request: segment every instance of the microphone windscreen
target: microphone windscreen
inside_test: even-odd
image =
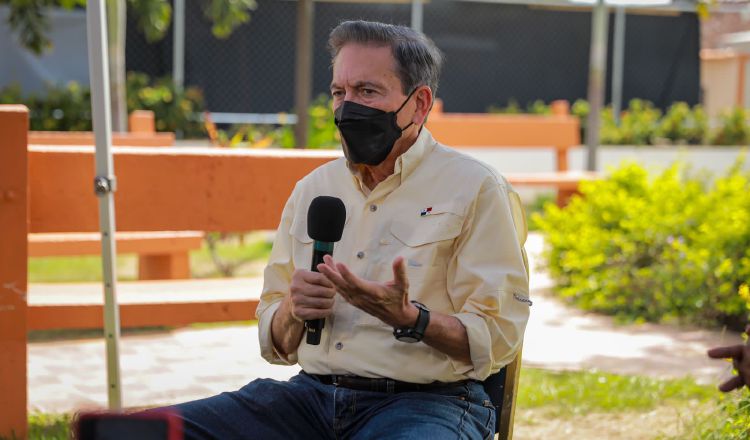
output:
[[[338,242],[342,237],[344,225],[346,217],[346,209],[343,202],[338,197],[324,196],[318,196],[313,199],[308,210],[307,222],[308,236],[314,240],[325,242]]]

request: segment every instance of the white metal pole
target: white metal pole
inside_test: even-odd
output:
[[[115,248],[114,234],[115,230],[114,193],[116,187],[111,150],[111,128],[107,40],[107,25],[105,15],[105,0],[88,0],[87,5],[87,27],[88,53],[93,125],[96,144],[96,176],[94,180],[94,188],[99,201],[99,215],[101,236],[104,289],[104,325],[106,344],[108,393],[109,409],[118,410],[122,408],[119,354],[119,339],[120,333],[119,312],[116,299]]]
[[[173,80],[176,88],[181,89],[184,84],[184,66],[185,44],[185,0],[174,0],[173,35]]]
[[[411,25],[412,29],[418,32],[423,32],[423,5],[422,0],[412,0],[411,17]]]
[[[625,7],[621,6],[616,9],[615,20],[613,50],[612,92],[613,115],[616,124],[619,125],[622,106],[622,102],[624,73],[624,57],[625,45],[626,23],[626,12]]]
[[[601,118],[601,111],[604,103],[608,31],[608,12],[604,0],[598,0],[592,12],[592,24],[589,73],[588,96],[590,107],[590,112],[587,119],[586,137],[587,153],[586,170],[595,172],[597,150],[600,138],[599,133]]]

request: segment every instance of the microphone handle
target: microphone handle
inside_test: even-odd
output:
[[[324,262],[323,257],[326,255],[332,255],[334,244],[333,242],[324,242],[315,240],[313,244],[313,254],[311,267],[311,271],[318,272],[317,266]],[[306,343],[310,345],[319,345],[323,328],[325,324],[325,319],[316,319],[314,320],[305,320],[306,334]]]

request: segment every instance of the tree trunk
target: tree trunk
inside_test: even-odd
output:
[[[112,131],[117,132],[124,132],[128,131],[127,121],[125,47],[126,29],[126,0],[107,0],[108,41],[109,61],[109,71],[111,95]]]

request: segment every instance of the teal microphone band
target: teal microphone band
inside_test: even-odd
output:
[[[332,253],[334,249],[334,243],[332,242],[328,242],[314,240],[314,250],[317,251],[327,253]]]

